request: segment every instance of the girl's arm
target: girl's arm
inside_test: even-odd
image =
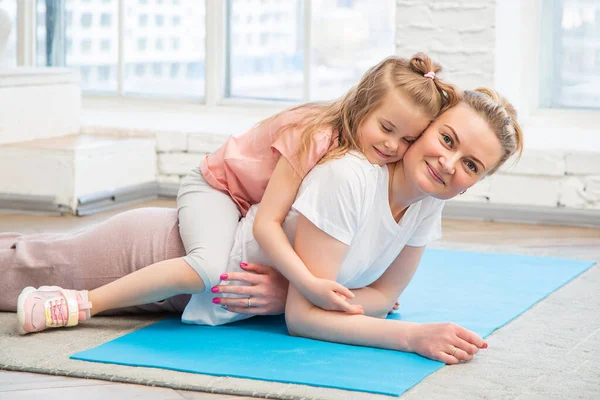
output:
[[[419,324],[408,322],[375,318],[364,315],[353,315],[320,309],[306,300],[294,286],[290,284],[286,309],[286,322],[291,335],[341,343],[374,347],[418,353],[426,357],[452,364],[457,363],[461,360],[469,360],[479,349],[484,347],[484,341],[474,333],[456,325],[447,323],[437,324]],[[299,219],[295,243],[295,250],[315,276],[334,280],[348,248],[322,231],[301,215]],[[392,274],[392,278],[396,277],[397,283],[407,280],[399,274]],[[401,292],[400,287],[394,292]],[[386,297],[394,297],[390,293]]]
[[[257,213],[253,226],[253,235],[261,247],[269,256],[278,270],[314,304],[324,309],[344,311],[355,314],[362,313],[362,307],[356,304],[352,305],[345,299],[354,297],[351,291],[333,280],[316,278],[308,269],[295,252],[283,230],[282,225],[295,199],[302,180],[285,157],[280,157],[268,184]]]

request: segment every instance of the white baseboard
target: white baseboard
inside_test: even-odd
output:
[[[51,196],[44,196],[13,194],[4,194],[0,193],[0,211],[13,213],[18,212],[41,214],[49,214],[53,215],[66,213],[81,216],[89,215],[108,210],[122,207],[129,204],[150,200],[158,198],[158,184],[155,182],[135,185],[114,190],[102,192],[77,198],[77,207],[75,210],[68,205],[57,203],[55,198]]]
[[[478,220],[500,222],[508,222],[547,225],[575,226],[600,228],[600,210],[543,207],[461,202],[448,202],[444,209],[444,218],[466,220]],[[94,214],[98,212],[121,207],[127,204],[158,198],[176,198],[180,184],[164,182],[160,183],[151,182],[144,184],[131,186],[116,190],[103,192],[78,198],[78,206],[75,214],[80,216]],[[48,196],[31,196],[4,194],[0,194],[0,210],[51,214],[64,213],[73,213],[72,209],[66,205],[56,204],[53,198]]]
[[[508,222],[547,225],[554,225],[587,227],[600,228],[600,210],[534,206],[494,204],[486,203],[454,202],[447,202],[444,208],[443,218],[466,220],[476,220],[500,222]]]

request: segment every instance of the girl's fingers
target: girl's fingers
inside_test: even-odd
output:
[[[351,299],[355,297],[355,296],[351,291],[351,290],[342,285],[338,284],[336,284],[336,288],[334,289],[337,293],[342,295],[346,297]]]
[[[361,305],[354,305],[349,303],[345,300],[339,299],[342,301],[338,301],[337,304],[340,311],[343,311],[350,314],[364,314],[364,311]]]

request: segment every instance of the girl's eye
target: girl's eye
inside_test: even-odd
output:
[[[410,145],[411,144],[412,144],[417,140],[410,138],[403,138],[403,141]]]
[[[472,171],[476,173],[477,173],[478,169],[476,164],[472,161],[471,160],[467,160],[466,163],[467,167]]]
[[[381,126],[384,131],[388,133],[390,133],[393,131],[391,130],[393,129],[389,128],[383,124]]]

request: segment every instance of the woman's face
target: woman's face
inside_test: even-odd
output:
[[[500,142],[485,120],[463,102],[444,113],[428,127],[420,138],[409,148],[404,157],[404,170],[408,181],[418,188],[424,194],[443,200],[452,198],[472,186],[499,162],[503,152]]]

